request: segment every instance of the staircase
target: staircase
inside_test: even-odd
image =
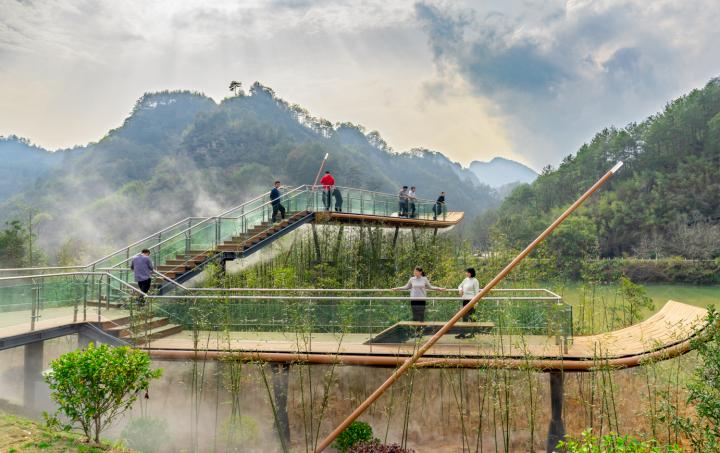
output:
[[[307,211],[299,211],[292,214],[285,219],[278,222],[265,221],[248,230],[244,235],[232,237],[230,241],[225,241],[217,247],[220,252],[247,252],[252,250],[262,243],[265,243],[282,235],[303,220],[311,214]]]
[[[182,331],[182,326],[169,323],[168,317],[158,317],[150,315],[146,317],[135,315],[134,320],[129,316],[111,321],[105,321],[100,323],[100,327],[109,334],[134,344],[139,344],[173,335]]]
[[[245,233],[239,236],[234,236],[229,240],[224,242],[211,251],[201,251],[197,250],[191,251],[187,254],[177,254],[173,259],[169,259],[156,267],[159,272],[171,279],[182,282],[197,274],[207,262],[216,258],[221,254],[231,255],[231,259],[248,256],[274,240],[306,222],[312,214],[308,211],[299,211],[291,214],[287,218],[279,222],[264,221],[251,228]],[[155,278],[152,287],[162,293],[161,288],[168,283],[161,278]]]

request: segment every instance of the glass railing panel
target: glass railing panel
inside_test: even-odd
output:
[[[287,296],[210,296],[206,295],[159,299],[154,303],[163,316],[168,316],[187,330],[226,332],[228,336],[237,339],[270,340],[282,338],[291,339],[307,334],[317,335],[326,334],[345,336],[355,342],[365,342],[389,327],[412,318],[409,301],[392,296],[363,297],[345,296],[318,297],[310,296],[299,297]],[[487,334],[505,336],[534,336],[544,338],[556,337],[568,340],[572,338],[572,308],[558,300],[547,300],[539,298],[518,299],[508,296],[479,301],[471,322],[491,323]],[[461,300],[453,298],[428,298],[425,316],[426,322],[446,322],[461,308]]]

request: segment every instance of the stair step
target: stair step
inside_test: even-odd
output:
[[[97,300],[88,300],[87,302],[87,306],[97,307],[99,305],[102,307],[108,307],[108,304],[106,300],[101,300],[99,304]],[[121,308],[121,307],[125,302],[115,300],[117,301],[114,301],[110,302],[109,307],[112,308]]]
[[[155,328],[149,331],[138,332],[137,334],[133,336],[128,338],[132,339],[135,343],[139,343],[158,339],[163,338],[182,332],[183,329],[182,326],[173,324],[168,324],[163,326]]]
[[[121,338],[127,338],[142,335],[147,331],[149,332],[156,328],[168,325],[169,323],[169,318],[165,317],[154,317],[148,320],[138,319],[133,327],[130,323],[116,326],[106,329],[108,332],[115,333]]]
[[[169,260],[166,260],[163,265],[166,266],[182,266],[187,268],[191,268],[196,266],[196,263],[191,261],[187,261],[183,259],[173,259]]]
[[[116,319],[103,321],[99,323],[100,328],[104,330],[107,330],[114,327],[128,323],[132,319],[130,316],[128,316]]]

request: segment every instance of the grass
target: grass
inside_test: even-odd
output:
[[[97,446],[87,444],[81,436],[73,433],[53,431],[48,429],[41,424],[27,419],[0,412],[0,450],[9,453],[33,453],[37,452],[50,453],[67,453],[71,452],[88,453],[130,453],[130,450],[108,444]]]
[[[716,305],[720,305],[720,286],[716,285],[663,284],[644,284],[647,293],[653,300],[657,310],[669,300],[673,300],[687,304],[702,307],[706,307],[712,304]],[[571,283],[559,289],[558,293],[563,297],[564,301],[572,305],[577,305],[579,301],[581,290],[581,283]],[[608,284],[597,287],[597,297],[601,299],[612,300],[616,297],[618,285],[614,284]]]

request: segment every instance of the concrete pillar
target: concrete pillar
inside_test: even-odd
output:
[[[289,417],[287,407],[290,365],[286,363],[278,363],[274,362],[270,364],[272,374],[273,390],[277,415],[277,427],[279,434],[283,440],[285,445],[290,445],[290,436]]]
[[[81,332],[79,333],[78,334],[78,344],[77,342],[78,349],[86,349],[89,345],[92,340],[89,336],[85,335]]]
[[[43,354],[44,344],[40,340],[39,342],[31,343],[24,346],[25,353],[24,356],[24,388],[23,401],[26,408],[32,409],[36,407],[39,388],[38,384],[42,381],[43,361]]]
[[[564,376],[562,371],[554,371],[550,373],[550,389],[551,411],[551,419],[548,431],[547,446],[547,452],[551,453],[558,450],[554,447],[564,438],[566,433],[564,423],[562,418],[564,391]]]

